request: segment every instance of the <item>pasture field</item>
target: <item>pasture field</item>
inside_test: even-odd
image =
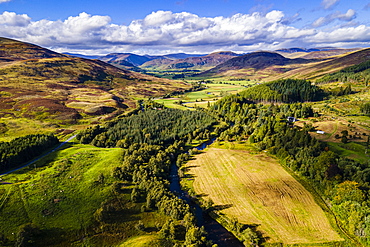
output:
[[[311,194],[272,158],[263,153],[245,150],[230,150],[211,147],[207,149],[186,164],[187,175],[194,178],[192,186],[196,194],[203,196],[204,200],[212,199],[218,214],[223,214],[230,218],[235,217],[239,222],[249,225],[257,225],[256,231],[262,232],[262,236],[268,244],[279,243],[286,245],[294,244],[307,246],[312,245],[318,246],[333,242],[344,241],[331,226],[329,220],[324,212],[316,202]]]
[[[121,192],[116,192],[113,188],[116,181],[112,176],[112,169],[121,163],[123,150],[119,148],[105,149],[87,145],[67,144],[62,149],[45,157],[28,167],[8,175],[1,176],[0,191],[0,233],[13,242],[20,226],[28,223],[32,223],[39,227],[42,233],[39,240],[46,246],[113,246],[131,237],[144,234],[134,227],[140,219],[148,227],[154,227],[159,222],[166,221],[166,217],[155,212],[141,212],[141,204],[136,204],[130,201],[130,196],[132,185],[128,184],[121,184]],[[98,221],[95,214],[104,208],[114,208],[113,217],[107,221]]]
[[[129,239],[117,247],[161,247],[165,246],[165,240],[161,239],[159,239],[158,235],[148,234],[149,235],[144,235],[133,237]]]
[[[165,107],[170,108],[185,110],[190,108],[186,108],[188,107],[175,103],[178,102],[183,99],[179,97],[180,98],[167,98],[161,99],[163,98],[153,100],[158,103],[163,104]]]
[[[31,120],[24,118],[15,118],[5,117],[0,119],[0,125],[4,126],[4,131],[0,131],[0,141],[10,141],[15,138],[31,134],[53,133],[58,128],[54,125],[49,123],[36,120]]]
[[[167,107],[171,108],[184,109],[188,109],[196,106],[203,107],[207,107],[209,101],[211,103],[216,101],[224,96],[228,94],[235,94],[245,89],[246,88],[242,85],[220,84],[216,83],[206,83],[207,88],[200,91],[190,92],[183,95],[178,96],[174,98],[170,98],[164,99],[160,98],[153,101],[163,104]],[[181,100],[183,103],[183,105],[179,105],[174,103]]]

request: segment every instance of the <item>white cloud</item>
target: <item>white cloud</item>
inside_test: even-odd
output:
[[[11,0],[0,0],[0,3],[3,3],[13,1]]]
[[[257,12],[250,14],[236,14],[230,17],[202,17],[188,12],[176,13],[168,11],[159,11],[151,13],[143,19],[133,21],[128,25],[121,25],[113,24],[109,16],[90,15],[86,13],[81,13],[77,16],[72,16],[64,20],[51,21],[47,20],[32,21],[27,15],[21,15],[11,12],[0,13],[0,36],[18,39],[60,51],[78,52],[88,54],[106,54],[112,52],[132,52],[158,54],[172,51],[177,52],[205,53],[220,50],[230,50],[241,52],[264,49],[275,49],[294,46],[312,46],[326,44],[348,44],[355,42],[370,43],[369,26],[354,26],[355,22],[351,21],[356,17],[356,12],[350,9],[345,13],[336,12],[315,21],[311,28],[300,28],[292,27],[282,11],[273,10],[265,14]],[[332,30],[328,28],[323,32],[314,28],[325,25],[336,20],[342,21],[352,25],[343,25]]]
[[[321,5],[325,10],[330,9],[335,6],[335,5],[339,3],[339,0],[322,0]]]
[[[356,14],[355,10],[351,9],[350,9],[345,13],[344,14],[338,11],[324,17],[321,17],[316,20],[312,25],[314,27],[319,27],[330,24],[336,20],[344,21],[349,22],[356,18]]]
[[[32,19],[25,14],[19,15],[13,12],[9,12],[5,11],[4,13],[0,15],[0,25],[15,26],[25,26],[29,24],[31,20]]]
[[[367,42],[367,44],[369,44],[370,38],[370,27],[368,27],[364,25],[359,25],[361,26],[342,28],[336,29],[330,32],[324,32],[322,31],[309,38],[311,42],[328,44],[341,43],[343,44],[348,43],[346,44],[353,42],[357,43],[362,42]]]

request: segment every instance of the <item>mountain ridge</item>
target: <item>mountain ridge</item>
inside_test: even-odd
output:
[[[145,69],[160,69],[164,70],[179,69],[198,69],[203,70],[211,68],[216,66],[234,57],[240,56],[241,55],[230,51],[221,51],[219,52],[214,52],[207,55],[189,57],[184,59],[178,59],[174,60],[166,59],[157,59],[146,62],[141,67]]]
[[[213,76],[217,74],[221,74],[228,71],[232,70],[249,69],[257,70],[261,70],[274,65],[284,65],[289,63],[298,62],[303,62],[306,60],[298,59],[290,59],[283,56],[275,52],[265,51],[259,51],[257,52],[249,53],[242,56],[236,57],[226,61],[211,69],[197,75],[202,77],[207,76]]]

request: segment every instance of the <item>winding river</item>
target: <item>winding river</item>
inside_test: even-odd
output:
[[[197,225],[200,226],[204,226],[204,227],[208,234],[207,238],[220,247],[230,247],[228,246],[237,247],[243,247],[244,245],[230,232],[226,229],[219,223],[202,210],[200,206],[193,202],[187,192],[181,189],[180,183],[180,179],[178,173],[178,167],[174,162],[171,166],[170,175],[170,190],[177,195],[187,203],[194,209],[197,220]],[[198,150],[204,150],[208,145],[212,144],[214,140],[207,143],[204,143],[197,147]]]

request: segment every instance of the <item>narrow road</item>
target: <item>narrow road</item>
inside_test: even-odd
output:
[[[8,171],[4,173],[0,174],[0,177],[4,175],[6,175],[12,173],[28,166],[34,163],[48,155],[53,152],[54,152],[59,149],[67,143],[74,139],[77,135],[77,134],[69,138],[65,141],[61,143],[55,148],[43,155],[38,157],[35,159],[22,166],[12,170]]]

